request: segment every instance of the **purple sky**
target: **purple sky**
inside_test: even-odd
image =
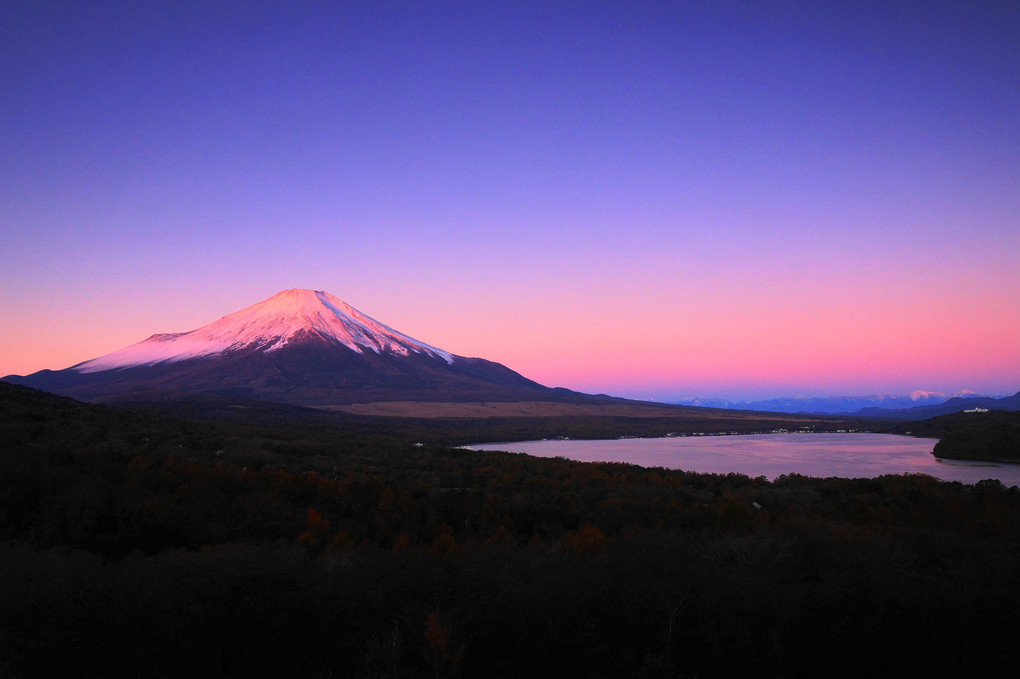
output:
[[[1020,2],[379,3],[12,2],[0,3],[0,226],[3,260],[0,299],[0,375],[66,367],[161,332],[190,330],[290,287],[325,289],[401,332],[455,353],[493,359],[545,384],[635,397],[828,395],[927,390],[1014,393],[1020,385]]]

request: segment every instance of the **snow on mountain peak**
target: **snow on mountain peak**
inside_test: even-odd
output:
[[[940,398],[944,400],[947,395],[937,392],[919,390],[915,390],[908,395],[909,398],[914,401],[936,399]]]
[[[266,353],[274,351],[301,337],[318,337],[324,340],[337,342],[360,354],[366,349],[379,353],[391,353],[405,356],[414,353],[436,356],[453,363],[451,354],[402,334],[362,313],[336,297],[322,291],[293,289],[281,292],[261,302],[226,316],[214,322],[190,332],[156,334],[143,341],[107,355],[78,364],[74,369],[86,373],[132,366],[147,365],[211,356],[242,349],[260,349]]]
[[[958,397],[966,398],[967,397],[974,397],[980,395],[975,392],[965,389],[960,391],[949,393],[938,392],[918,390],[910,393],[908,397],[915,401],[933,401],[942,402],[951,398]]]

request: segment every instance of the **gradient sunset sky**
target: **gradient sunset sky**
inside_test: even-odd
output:
[[[44,2],[13,0],[0,3],[0,282],[0,375],[64,368],[160,333],[190,330],[291,287],[325,289],[393,328],[454,353],[496,360],[546,385],[660,400],[692,396],[731,398],[972,390],[996,395],[1020,391],[1020,2],[998,2]]]

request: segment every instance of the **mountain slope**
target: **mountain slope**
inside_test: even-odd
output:
[[[308,405],[318,405],[393,400],[510,400],[536,398],[559,400],[582,395],[547,388],[497,363],[478,358],[457,356],[419,341],[373,319],[326,292],[291,289],[190,332],[153,335],[140,343],[59,371],[44,370],[28,376],[7,376],[7,381],[86,400],[101,401],[161,400],[201,393],[214,393]]]

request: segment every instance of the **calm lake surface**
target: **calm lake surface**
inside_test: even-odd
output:
[[[1008,486],[1020,485],[1020,465],[992,463],[937,460],[931,453],[937,440],[885,434],[847,433],[825,434],[777,434],[601,440],[552,440],[470,445],[472,450],[497,450],[525,453],[540,457],[561,457],[581,461],[604,461],[625,462],[647,467],[661,467],[705,473],[740,473],[751,477],[764,476],[772,480],[783,474],[793,473],[815,477],[871,478],[887,474],[922,473],[944,480],[972,484],[984,479],[998,479]]]

